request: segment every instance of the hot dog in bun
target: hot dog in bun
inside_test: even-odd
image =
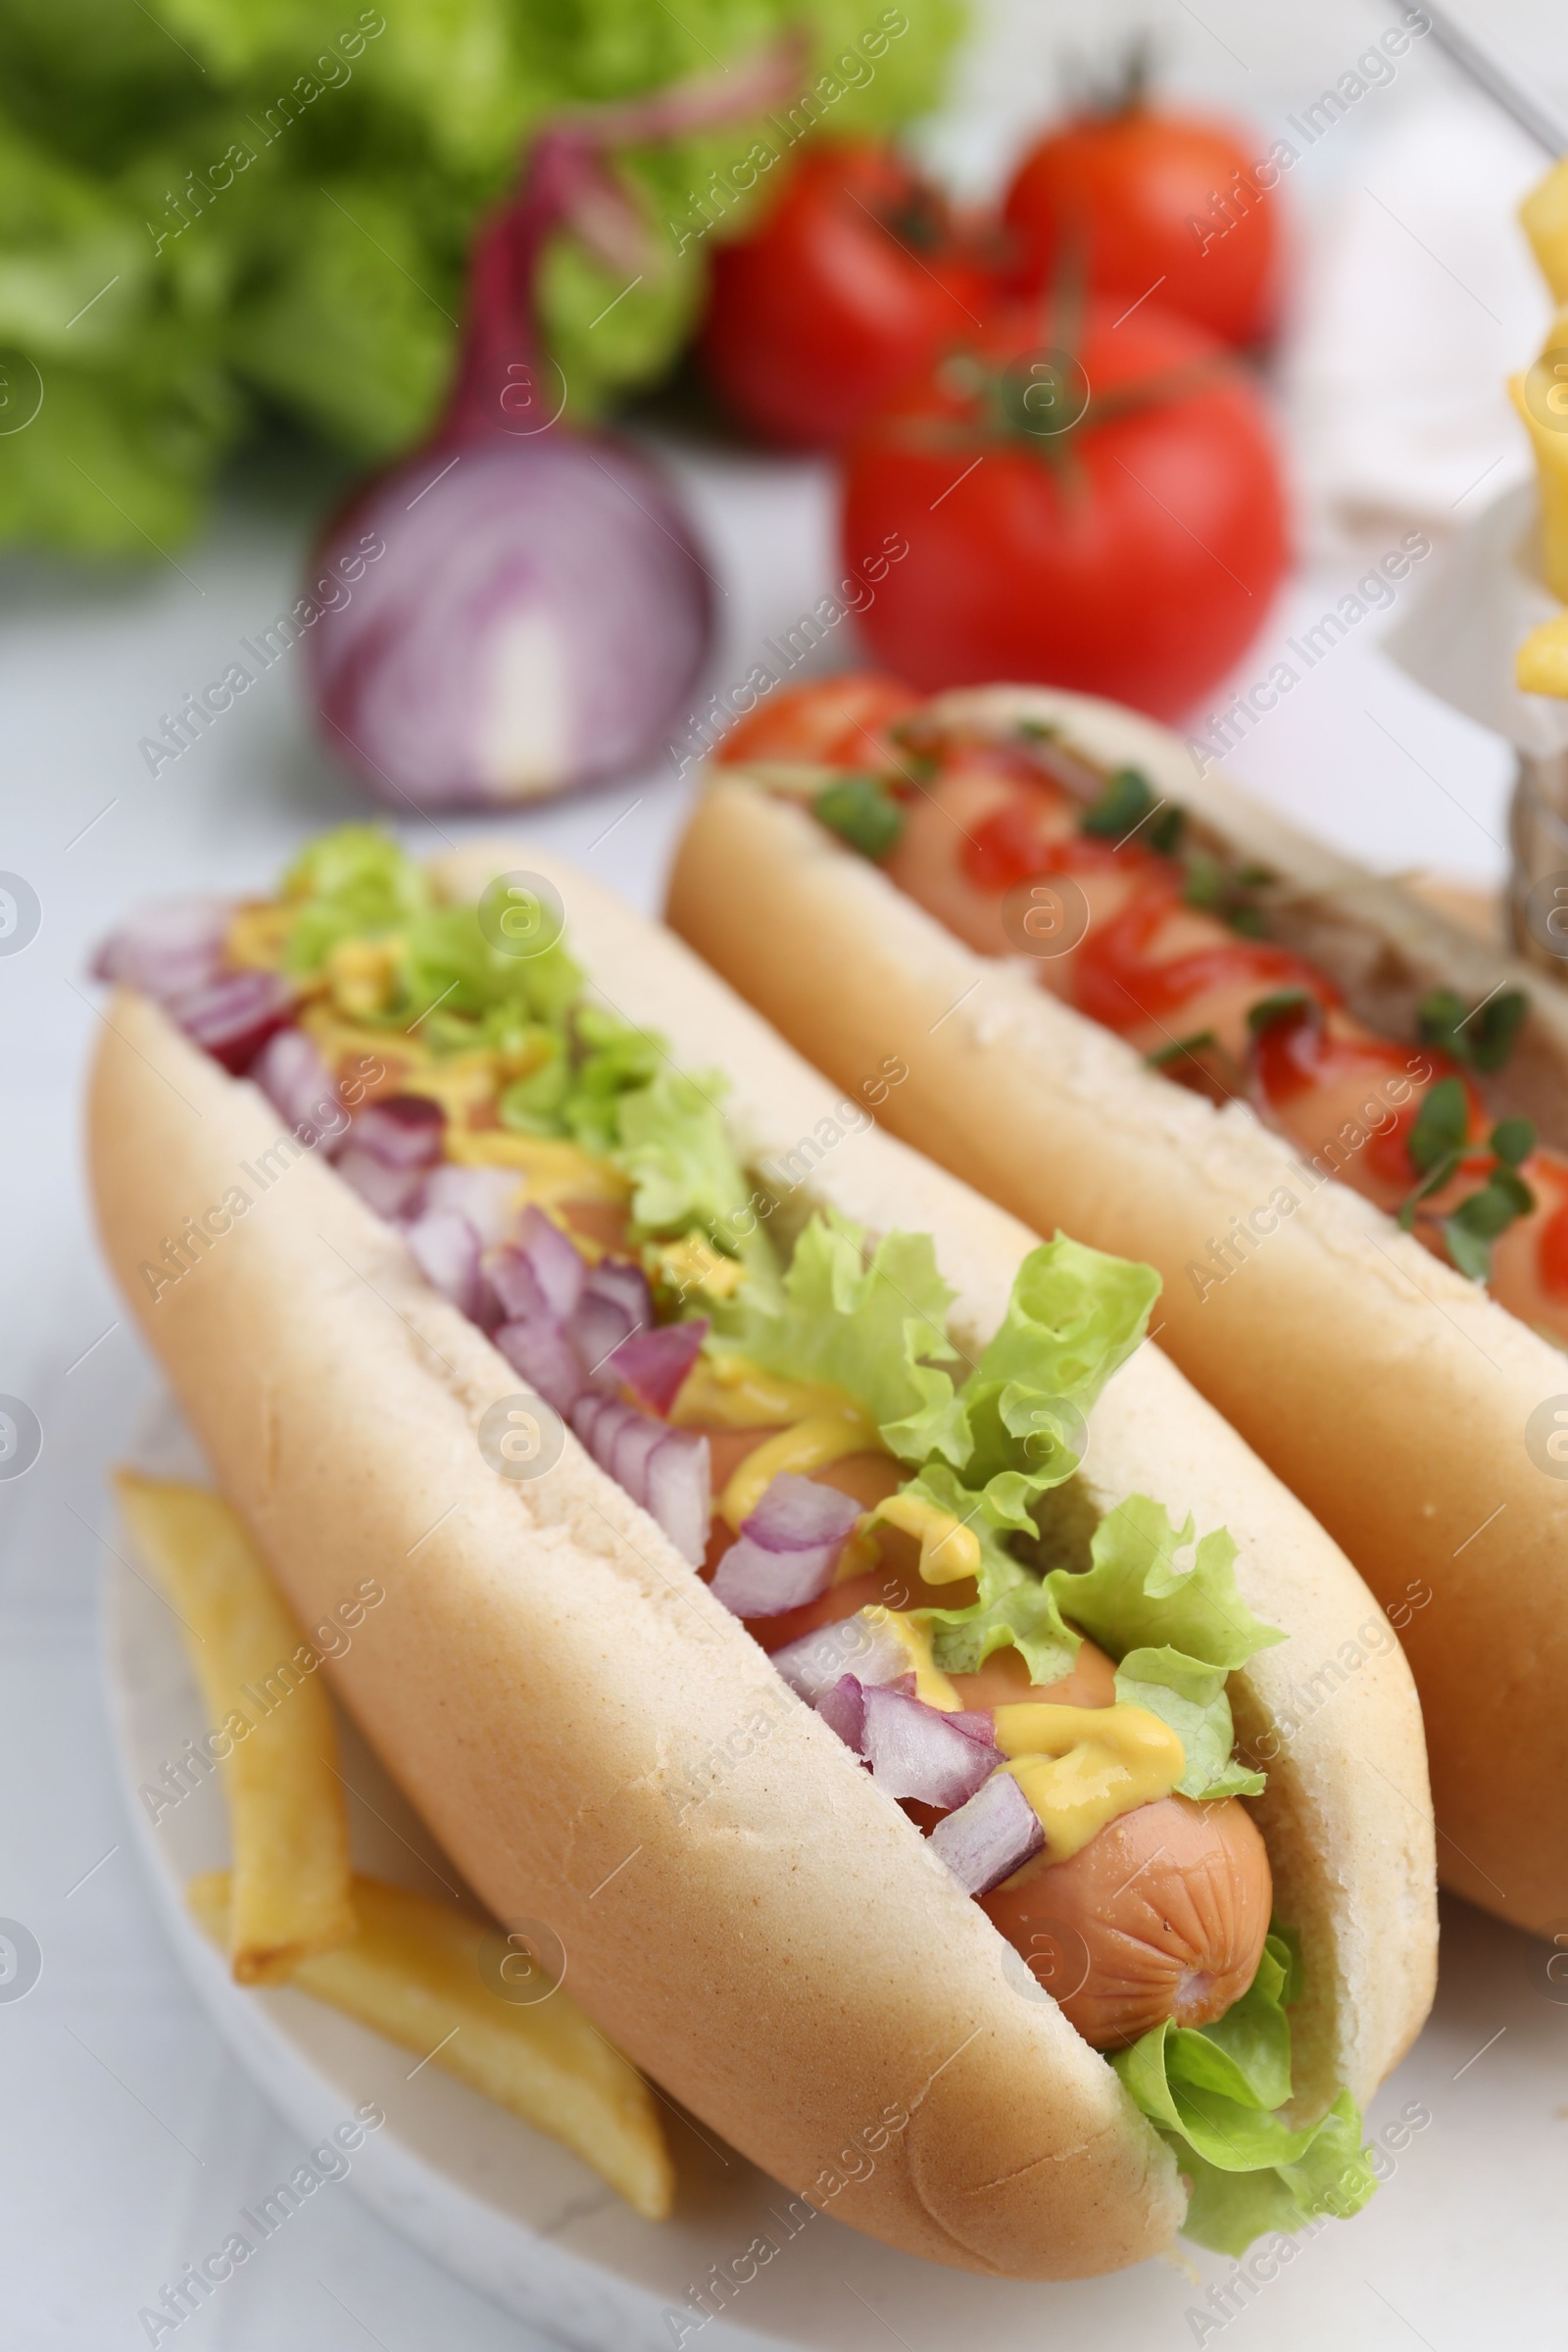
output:
[[[1342,1553],[1143,1335],[1159,1286],[1147,1267],[1030,1232],[875,1129],[906,1071],[880,1057],[838,1094],[669,936],[540,851],[508,844],[420,868],[381,833],[350,827],[308,848],[274,900],[152,909],[110,941],[101,968],[118,983],[93,1082],[90,1156],[104,1246],[221,1484],[305,1623],[367,1573],[385,1590],[372,1624],[325,1672],[395,1778],[497,1918],[548,1921],[586,2010],[658,2082],[787,2186],[889,2243],[963,2269],[1027,2278],[1079,2277],[1138,2261],[1182,2227],[1223,2248],[1365,2200],[1358,2110],[1421,2025],[1435,1974],[1432,1834],[1417,1706],[1389,1624]],[[1352,1650],[1357,1664],[1332,1703],[1302,1717],[1297,1683]],[[870,2132],[880,2152],[847,2189],[839,2156]]]
[[[1519,1925],[1539,1929],[1560,1917],[1568,1872],[1568,998],[1418,902],[1291,830],[1197,763],[1177,738],[1129,710],[1069,694],[1002,687],[922,702],[887,680],[838,678],[765,706],[725,743],[676,860],[668,905],[675,927],[805,1052],[839,1080],[895,1049],[910,1071],[884,1113],[896,1131],[1037,1227],[1152,1260],[1163,1277],[1161,1345],[1348,1551],[1400,1630],[1423,1696],[1445,1884]],[[1541,1801],[1519,1803],[1521,1772]]]

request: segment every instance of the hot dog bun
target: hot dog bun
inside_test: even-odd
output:
[[[92,1086],[90,1160],[105,1249],[223,1485],[307,1623],[366,1574],[387,1589],[373,1631],[327,1671],[388,1768],[497,1916],[548,1921],[564,1942],[573,1991],[637,2063],[793,2191],[816,2190],[823,2167],[901,2105],[910,2119],[830,2210],[886,2242],[959,2268],[1030,2278],[1085,2276],[1132,2263],[1166,2244],[1184,2207],[1173,2160],[1118,2085],[899,1813],[647,1519],[568,1438],[557,1468],[533,1484],[502,1481],[479,1456],[476,1421],[520,1383],[483,1335],[422,1283],[397,1235],[307,1152],[264,1190],[254,1180],[279,1120],[253,1086],[228,1080],[143,1000],[122,993],[112,1005]],[[1435,1944],[1431,1829],[1418,1713],[1402,1656],[1366,1639],[1382,1620],[1345,1557],[1155,1348],[1142,1347],[1096,1408],[1087,1485],[1106,1498],[1140,1489],[1235,1535],[1245,1597],[1291,1635],[1235,1680],[1243,1739],[1287,1707],[1292,1679],[1353,1642],[1366,1659],[1335,1701],[1283,1740],[1256,1815],[1270,1845],[1281,1915],[1301,1932],[1311,1998],[1295,2012],[1299,2111],[1319,2112],[1341,2081],[1365,2097],[1416,2033],[1431,1998]],[[683,1065],[727,1072],[732,1125],[749,1164],[788,1150],[831,1116],[836,1094],[676,942],[538,848],[510,842],[445,861],[447,895],[472,897],[495,870],[548,873],[563,893],[572,947],[609,1003],[662,1030]],[[871,1227],[929,1230],[958,1298],[954,1336],[971,1349],[1001,1317],[1015,1267],[1035,1237],[902,1146],[869,1129],[846,1136],[787,1205],[791,1216],[829,1202]],[[136,1269],[181,1222],[238,1186],[252,1201],[187,1275],[153,1301]]]
[[[1149,1071],[1131,1047],[1040,989],[1031,970],[974,954],[791,801],[717,769],[681,845],[669,890],[669,918],[705,956],[831,1075],[848,1082],[892,1054],[909,1065],[882,1113],[896,1131],[1043,1231],[1058,1225],[1102,1249],[1151,1260],[1164,1275],[1162,1345],[1344,1546],[1402,1631],[1426,1716],[1444,1883],[1518,1926],[1539,1929],[1563,1913],[1568,1860],[1568,1486],[1526,1451],[1530,1415],[1568,1393],[1564,1356],[1343,1185],[1314,1175],[1243,1105],[1214,1106]],[[1075,695],[1010,687],[942,699],[935,710],[1058,722],[1068,740],[1112,767],[1131,763],[1235,851],[1287,876],[1281,936],[1326,963],[1364,1018],[1413,1022],[1413,1006],[1436,980],[1484,995],[1506,982],[1528,990],[1533,1007],[1508,1073],[1489,1085],[1498,1109],[1528,1110],[1548,1138],[1568,1125],[1568,1011],[1539,980],[1196,770],[1180,739],[1137,714]],[[1200,1285],[1187,1269],[1254,1211],[1267,1228],[1228,1280]]]

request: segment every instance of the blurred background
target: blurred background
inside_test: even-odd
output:
[[[1223,365],[1242,389],[1259,513],[1278,494],[1288,533],[1220,564],[1240,591],[1157,680],[1139,668],[1149,619],[1137,535],[1109,546],[1107,603],[1061,669],[1038,628],[1030,673],[1141,701],[1273,806],[1375,866],[1492,889],[1504,877],[1511,746],[1415,685],[1379,648],[1464,527],[1532,470],[1504,383],[1537,350],[1552,307],[1514,214],[1546,160],[1397,8],[1372,0],[1105,0],[1093,11],[1055,0],[0,0],[0,885],[23,910],[0,943],[0,1078],[9,1114],[0,1391],[27,1399],[46,1433],[34,1473],[0,1489],[0,1734],[13,1799],[0,1861],[0,1912],[27,1920],[46,1956],[37,1992],[0,2016],[11,2339],[42,2351],[142,2341],[134,2309],[188,2246],[210,2243],[228,2189],[172,2148],[171,2132],[270,2179],[277,2124],[189,2001],[140,1889],[103,1719],[93,1600],[108,1516],[99,1471],[123,1443],[150,1376],[93,1253],[76,1152],[80,1076],[98,1017],[86,972],[94,942],[136,897],[265,888],[306,832],[379,811],[419,851],[464,837],[525,789],[527,826],[651,909],[716,708],[759,665],[796,677],[877,660],[930,685],[1019,666],[1006,632],[965,672],[913,534],[886,594],[846,612],[857,513],[891,522],[873,359],[952,398],[955,303],[1013,443],[1071,391],[1080,337],[1143,336],[1140,384],[1173,367]],[[1268,253],[1257,252],[1256,190],[1208,217],[1237,265],[1230,315],[1154,329],[1179,287],[1134,253],[1074,312],[1085,260],[1032,159],[1093,92],[1114,92],[1141,45],[1160,120],[1219,122],[1243,170],[1273,154]],[[521,2346],[527,2338],[343,2196],[191,2333],[222,2346]],[[880,345],[827,332],[804,375],[846,405],[824,423],[784,365],[845,221],[807,218],[781,245],[782,191],[825,139],[873,142],[861,212],[897,254]],[[1568,37],[1547,0],[1468,0],[1458,15],[1543,102],[1568,120]],[[503,411],[535,592],[509,573],[510,491],[472,497],[481,402]],[[1063,589],[975,523],[973,591],[1010,565],[1015,609]],[[1420,549],[1396,593],[1364,602],[1353,585],[1391,551]],[[415,518],[356,574],[351,554],[387,511]],[[619,502],[551,470],[560,452],[596,465]],[[1215,730],[1283,662],[1295,685]],[[1299,643],[1330,610],[1345,623],[1310,662]],[[501,220],[484,264],[465,279],[476,223]],[[802,88],[818,93],[815,126],[791,128]],[[662,628],[669,650],[650,676],[638,652]],[[1159,145],[1129,172],[1175,169]]]

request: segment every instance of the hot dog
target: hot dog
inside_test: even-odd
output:
[[[1141,2258],[1182,2221],[1209,2244],[1237,2245],[1291,2211],[1352,2211],[1370,2189],[1355,2112],[1420,2026],[1434,1974],[1431,1827],[1414,1695],[1395,1640],[1344,1556],[1142,1336],[1158,1288],[1148,1269],[1030,1233],[875,1131],[863,1097],[839,1098],[676,943],[537,850],[469,852],[425,874],[382,836],[353,827],[309,848],[275,900],[152,913],[108,944],[102,969],[119,982],[93,1084],[91,1160],[105,1248],[224,1487],[305,1621],[372,1559],[387,1594],[368,1637],[325,1671],[395,1777],[497,1917],[549,1921],[585,2007],[649,2073],[792,2189],[829,2199],[832,2156],[862,2121],[904,2114],[875,2169],[832,2209],[869,2233],[956,2266],[1028,2278],[1086,2275]],[[1362,1662],[1343,1704],[1297,1722],[1292,1675],[1350,1643]],[[797,1137],[838,1138],[808,1188],[778,1175]],[[1223,2104],[1249,2115],[1245,2169]],[[570,940],[540,932],[555,894]]]
[[[668,907],[677,929],[832,1075],[896,1053],[909,1069],[884,1114],[897,1131],[1045,1231],[1057,1222],[1100,1248],[1146,1254],[1164,1275],[1162,1344],[1345,1546],[1400,1627],[1424,1700],[1446,1884],[1521,1926],[1557,1918],[1568,1874],[1568,1804],[1518,1805],[1517,1773],[1557,1790],[1568,1768],[1568,1002],[1529,971],[1274,819],[1197,765],[1176,738],[1130,712],[1071,695],[1004,687],[921,703],[883,680],[842,681],[757,714],[723,751],[676,860]]]

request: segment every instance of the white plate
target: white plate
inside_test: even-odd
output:
[[[107,1672],[122,1767],[144,1859],[175,1947],[206,2011],[264,2092],[311,2142],[371,2098],[389,2118],[356,2155],[349,2181],[377,2212],[457,2276],[518,2317],[593,2352],[733,2352],[769,2343],[849,2352],[898,2340],[910,2352],[1097,2352],[1231,2337],[1285,2352],[1322,2345],[1453,2348],[1479,2341],[1561,2340],[1561,2217],[1568,2199],[1568,2010],[1552,1998],[1546,1949],[1457,1904],[1447,1906],[1439,2009],[1414,2051],[1377,2099],[1368,2128],[1384,2147],[1388,2182],[1363,2217],[1298,2240],[1284,2264],[1256,2250],[1236,2286],[1237,2265],[1195,2248],[1109,2278],[1054,2287],[980,2280],[895,2253],[819,2215],[790,2230],[787,2197],[775,2184],[674,2110],[667,2119],[680,2180],[676,2219],[662,2227],[639,2220],[576,2159],[429,2065],[411,2078],[406,2053],[300,1992],[243,1990],[190,1920],[181,1891],[190,1876],[227,1860],[221,1798],[209,1779],[154,1823],[138,1795],[205,1726],[174,1616],[130,1565],[116,1563],[106,1589]],[[357,1865],[432,1893],[456,1876],[349,1725],[341,1725]],[[149,1420],[138,1458],[161,1475],[203,1476],[190,1441],[168,1402]],[[777,2249],[703,2316],[691,2296],[761,2237]],[[1428,2117],[1409,2130],[1400,2110]]]

